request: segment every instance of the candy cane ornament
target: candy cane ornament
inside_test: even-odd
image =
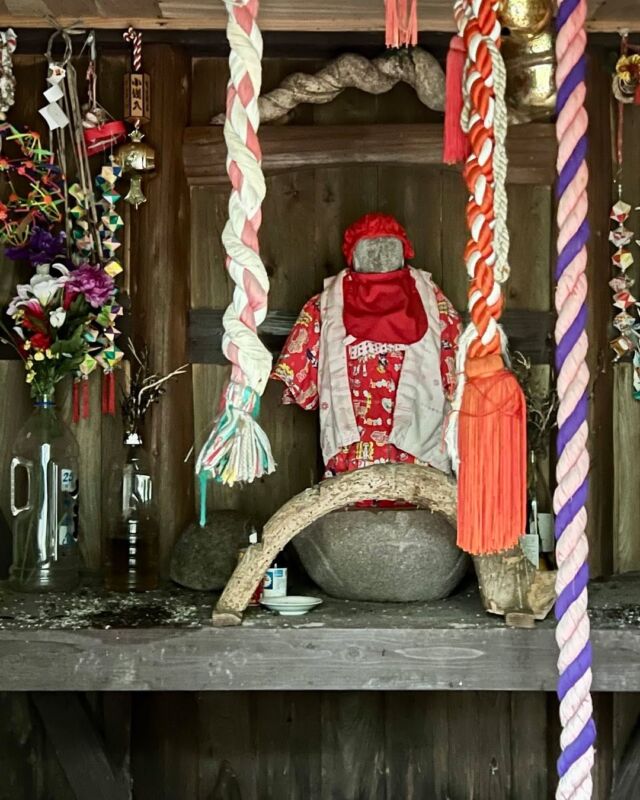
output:
[[[555,493],[557,578],[556,583],[556,637],[560,651],[558,662],[562,752],[558,762],[559,782],[556,794],[558,800],[587,800],[592,797],[592,768],[594,761],[595,726],[592,718],[590,625],[587,611],[588,545],[586,534],[589,457],[587,448],[589,371],[586,362],[588,346],[586,327],[588,212],[588,171],[586,163],[588,117],[585,107],[586,85],[586,0],[559,0],[556,48],[557,115],[556,130],[558,145],[557,169],[558,229],[555,300],[557,315],[555,332],[556,348],[557,387],[559,397],[557,451],[557,487]]]
[[[268,440],[256,421],[260,398],[266,386],[272,366],[272,357],[258,337],[257,328],[266,317],[269,280],[259,252],[258,233],[261,222],[261,207],[266,190],[261,164],[261,151],[257,134],[260,122],[258,104],[261,82],[262,37],[256,21],[260,0],[226,0],[228,15],[227,34],[230,45],[230,79],[228,85],[224,135],[228,150],[227,170],[232,186],[229,202],[229,218],[221,236],[227,254],[226,267],[235,285],[232,301],[224,315],[223,352],[232,364],[231,378],[224,392],[223,408],[214,425],[214,429],[199,455],[196,467],[201,483],[201,523],[205,519],[204,491],[208,477],[229,485],[239,482],[249,482],[273,471],[275,467]]]

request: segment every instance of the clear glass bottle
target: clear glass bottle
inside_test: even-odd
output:
[[[135,431],[128,434],[125,441],[126,452],[123,460],[112,469],[106,535],[104,543],[105,581],[106,588],[112,591],[144,591],[156,588],[158,584],[159,552],[158,516],[153,494],[153,482],[150,459],[143,447],[140,435]]]
[[[9,576],[10,586],[18,591],[65,591],[73,588],[79,583],[81,562],[78,544],[78,497],[79,471],[78,444],[72,432],[56,413],[53,394],[41,396],[34,401],[34,409],[29,419],[18,435],[13,447],[10,475],[13,553]]]

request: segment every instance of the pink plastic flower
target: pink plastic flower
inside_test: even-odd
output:
[[[112,298],[115,292],[115,285],[113,280],[102,268],[86,264],[72,271],[65,287],[65,293],[74,297],[81,293],[93,308],[99,308]]]

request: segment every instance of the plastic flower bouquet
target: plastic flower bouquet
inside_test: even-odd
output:
[[[85,265],[71,271],[62,263],[38,264],[35,274],[28,283],[17,286],[17,294],[10,303],[7,312],[12,321],[12,327],[2,324],[8,340],[16,349],[24,362],[26,370],[26,380],[31,386],[32,397],[39,398],[52,395],[56,384],[68,375],[88,374],[96,364],[92,353],[102,349],[110,320],[116,290],[113,279],[100,267]]]

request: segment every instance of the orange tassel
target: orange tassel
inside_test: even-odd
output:
[[[515,546],[525,530],[526,512],[526,403],[522,390],[513,373],[506,369],[500,355],[491,355],[479,358],[468,358],[465,371],[467,376],[460,409],[458,439],[460,462],[458,477],[458,544],[464,551],[480,555],[505,550]]]
[[[386,47],[397,48],[405,46],[415,46],[417,42],[417,0],[385,0],[385,9]]]
[[[456,164],[466,160],[470,151],[470,145],[467,135],[462,131],[461,120],[463,108],[463,77],[466,54],[464,40],[458,36],[453,36],[450,42],[446,63],[445,117],[444,122],[444,140],[443,161],[447,164]]]

